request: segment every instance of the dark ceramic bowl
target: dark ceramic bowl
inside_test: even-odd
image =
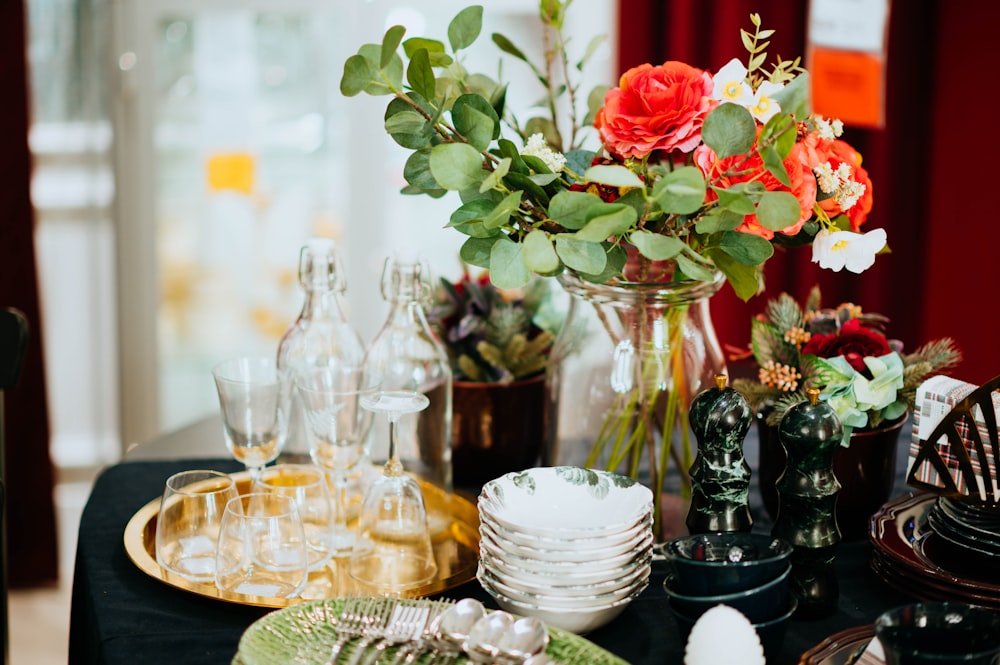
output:
[[[781,615],[787,609],[789,581],[791,570],[791,563],[785,563],[785,569],[780,575],[760,586],[728,594],[702,595],[690,595],[679,592],[677,588],[678,576],[669,572],[664,581],[664,585],[671,607],[682,614],[695,619],[710,608],[720,604],[729,606],[741,612],[753,623],[767,622]]]
[[[780,659],[788,622],[797,609],[797,600],[793,594],[788,594],[783,612],[771,620],[752,624],[761,642],[767,663],[779,662]],[[686,615],[671,605],[671,609],[680,630],[681,635],[685,642],[697,618]]]
[[[773,580],[786,570],[793,546],[786,541],[769,535],[733,532],[700,534],[681,537],[668,541],[665,546],[665,555],[676,577],[676,588],[679,593],[697,596],[728,594],[761,586]]]
[[[940,665],[961,663],[965,665],[993,665],[1000,661],[1000,613],[984,608],[958,602],[923,602],[895,608],[880,615],[874,623],[876,635],[883,646],[888,665]]]

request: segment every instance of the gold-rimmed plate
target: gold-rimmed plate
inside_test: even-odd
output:
[[[350,577],[346,571],[347,558],[332,558],[327,566],[311,573],[301,596],[293,599],[263,597],[222,592],[211,582],[192,582],[162,568],[156,561],[155,548],[155,534],[160,502],[158,497],[140,508],[127,523],[123,538],[126,551],[130,559],[142,572],[173,587],[202,596],[236,604],[276,608],[287,607],[304,601],[343,597],[367,593],[378,594],[365,588]],[[429,583],[407,592],[407,596],[422,598],[446,591],[476,579],[479,554],[478,511],[472,502],[458,494],[448,495],[430,483],[420,482],[429,511],[448,505],[452,518],[449,528],[433,538],[433,546],[439,572]],[[249,492],[250,478],[247,472],[232,474],[241,493]]]

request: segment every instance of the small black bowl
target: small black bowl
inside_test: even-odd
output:
[[[891,609],[879,616],[874,623],[875,633],[886,652],[886,662],[902,665],[929,665],[949,663],[961,663],[969,665],[994,665],[1000,658],[1000,614],[992,610],[959,602],[945,601],[915,603]]]
[[[770,620],[751,624],[759,637],[767,663],[779,662],[789,621],[797,609],[797,600],[793,594],[788,594],[784,611],[778,616]],[[680,630],[681,635],[685,642],[697,618],[686,615],[671,605],[671,609]]]
[[[733,593],[761,586],[773,580],[785,571],[793,548],[787,541],[768,535],[737,532],[725,532],[690,535],[673,539],[665,543],[665,552],[668,561],[676,576],[676,588],[679,593],[697,596],[706,596]]]
[[[696,618],[712,607],[721,604],[731,607],[741,612],[753,623],[769,621],[781,615],[787,607],[787,603],[791,564],[786,562],[784,572],[760,586],[727,594],[705,595],[701,596],[684,594],[677,590],[678,577],[669,572],[664,581],[664,588],[668,596],[671,607],[686,616]]]

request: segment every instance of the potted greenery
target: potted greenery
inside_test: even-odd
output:
[[[535,280],[522,289],[504,290],[491,283],[486,273],[476,279],[466,271],[456,283],[443,278],[427,317],[446,346],[454,374],[453,393],[452,462],[456,485],[476,485],[507,472],[533,466],[543,450],[555,437],[558,392],[554,389],[547,371],[553,358],[552,347],[562,319],[551,300],[551,288],[548,280]]]

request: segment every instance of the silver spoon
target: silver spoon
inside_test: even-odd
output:
[[[533,657],[542,653],[550,640],[548,630],[544,622],[534,617],[524,617],[515,621],[506,632],[502,634],[496,644],[498,655],[503,661],[518,663],[525,663]]]
[[[467,655],[474,661],[484,663],[494,663],[500,656],[499,643],[510,630],[515,622],[514,617],[505,611],[496,611],[487,615],[476,622],[463,644],[463,648]]]
[[[433,631],[434,641],[437,647],[438,654],[456,655],[462,651],[464,643],[468,638],[473,627],[487,614],[485,606],[480,602],[472,598],[466,598],[459,601],[444,611],[438,618]]]

